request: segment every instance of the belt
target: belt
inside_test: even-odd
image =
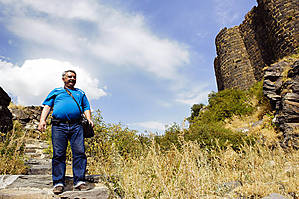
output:
[[[51,124],[61,124],[59,123],[67,124],[71,124],[80,123],[81,122],[81,118],[73,120],[64,120],[53,118],[51,120]]]

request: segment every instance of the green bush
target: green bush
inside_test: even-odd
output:
[[[224,90],[217,93],[213,92],[209,94],[209,103],[206,107],[202,104],[196,104],[191,107],[191,115],[188,119],[190,125],[188,129],[182,129],[177,125],[175,124],[166,130],[164,135],[155,137],[156,143],[159,144],[161,149],[168,150],[174,145],[180,149],[182,145],[182,140],[187,141],[197,141],[201,147],[209,149],[224,149],[230,146],[237,151],[245,144],[254,144],[255,138],[238,132],[234,132],[228,129],[224,128],[224,123],[225,119],[234,117],[252,114],[256,107],[253,101],[254,98],[263,104],[265,100],[262,88],[263,83],[259,82],[249,89],[250,90],[228,89]]]
[[[189,129],[188,133],[186,133],[184,137],[186,141],[197,141],[200,145],[202,148],[218,150],[219,149],[226,149],[227,147],[231,147],[235,150],[239,150],[245,143],[248,144],[253,144],[255,139],[254,137],[246,135],[242,133],[238,132],[234,132],[228,129],[224,128],[222,123],[220,122],[208,123],[204,123],[200,121],[198,121],[192,125]]]
[[[137,131],[128,129],[127,127],[124,127],[120,124],[105,124],[101,115],[99,111],[97,111],[97,115],[93,118],[95,126],[94,125],[95,136],[92,138],[86,140],[87,150],[87,155],[90,157],[96,156],[105,158],[109,159],[112,153],[118,153],[121,157],[126,158],[129,156],[137,157],[142,153],[145,146],[149,143],[149,139],[141,135],[137,135]]]
[[[234,114],[240,116],[249,114],[253,112],[254,108],[250,102],[250,99],[247,91],[243,91],[238,89],[227,89],[216,93],[212,92],[209,96],[209,101],[208,99],[209,104],[207,110],[208,111],[203,112],[204,116],[200,115],[201,117],[205,117],[206,118],[212,122],[217,121],[223,121],[227,118],[231,118]]]
[[[171,149],[174,146],[179,149],[182,147],[181,138],[183,138],[183,131],[178,124],[174,123],[174,124],[167,128],[165,131],[164,135],[158,135],[154,137],[155,143],[157,143],[162,151],[167,151]]]

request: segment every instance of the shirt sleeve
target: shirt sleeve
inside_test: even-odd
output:
[[[85,94],[84,93],[82,100],[82,104],[83,112],[87,111],[85,110],[90,110],[90,105],[88,100]]]
[[[47,105],[51,107],[53,107],[55,98],[56,97],[56,93],[55,89],[51,91],[46,98],[42,104],[43,105]]]

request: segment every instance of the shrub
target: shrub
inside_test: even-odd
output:
[[[253,144],[255,139],[254,137],[246,135],[242,133],[238,132],[234,132],[228,129],[224,128],[222,123],[218,122],[212,123],[205,123],[198,121],[198,122],[193,124],[185,135],[185,140],[188,141],[197,141],[202,148],[205,148],[209,150],[213,149],[215,150],[222,149],[226,149],[227,147],[231,147],[235,150],[239,150],[244,144]]]
[[[216,93],[212,92],[209,96],[209,101],[208,99],[209,104],[206,111],[203,112],[204,115],[200,114],[199,117],[204,117],[203,119],[207,120],[209,122],[219,121],[223,121],[227,118],[231,118],[234,114],[240,116],[250,114],[254,109],[254,108],[250,102],[249,94],[245,91],[244,91],[237,89],[227,89]]]
[[[162,151],[167,151],[171,149],[174,146],[179,149],[181,148],[181,141],[183,137],[183,131],[178,124],[174,123],[174,124],[167,128],[165,131],[164,135],[156,136],[154,138],[155,141],[159,146]]]
[[[93,118],[95,126],[94,125],[95,136],[89,139],[85,139],[86,149],[86,154],[89,159],[90,165],[89,171],[93,172],[101,165],[97,165],[100,161],[106,168],[113,169],[114,165],[115,167],[120,160],[121,159],[127,159],[131,158],[138,157],[144,152],[144,148],[149,142],[149,138],[145,137],[146,136],[137,135],[137,131],[128,129],[127,127],[124,127],[120,124],[105,124],[99,110]]]

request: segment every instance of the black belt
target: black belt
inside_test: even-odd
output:
[[[63,120],[59,119],[53,118],[51,120],[51,124],[61,124],[59,123],[67,124],[71,124],[80,123],[81,122],[81,118],[74,120]]]

